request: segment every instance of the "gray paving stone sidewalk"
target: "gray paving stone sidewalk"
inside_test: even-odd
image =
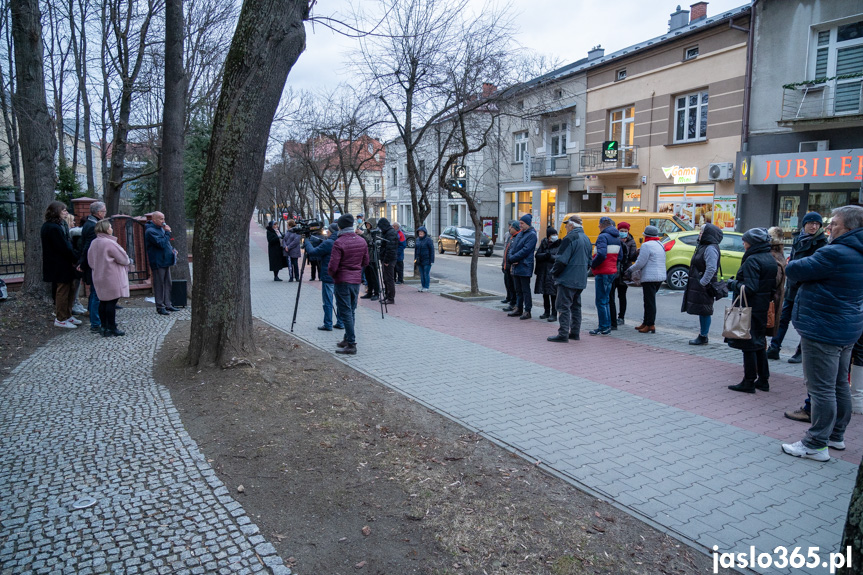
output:
[[[717,545],[721,552],[772,552],[778,546],[807,548],[819,546],[822,556],[837,550],[858,466],[836,459],[822,465],[781,454],[776,440],[479,345],[460,338],[390,316],[382,321],[378,309],[357,308],[359,354],[344,361],[392,388],[533,461],[540,461],[549,471],[612,502],[704,551]],[[253,242],[251,250],[253,312],[283,331],[289,329],[296,290],[287,289],[253,270],[266,270],[266,252]],[[321,313],[319,290],[303,289],[294,335],[331,353],[340,333],[317,331]],[[657,347],[692,353],[678,336],[657,336],[653,341]],[[819,574],[829,572],[824,564],[813,568],[755,569],[761,573]],[[739,353],[716,346],[710,356],[739,365]]]
[[[167,390],[155,383],[151,374],[154,355],[174,321],[188,311],[165,318],[148,309],[125,308],[118,315],[128,334],[121,338],[103,338],[80,329],[61,334],[22,363],[0,385],[0,570],[0,574],[194,574],[267,573],[289,575],[290,571],[239,504],[230,495],[184,429]],[[92,498],[96,504],[79,510],[74,506],[85,498]]]

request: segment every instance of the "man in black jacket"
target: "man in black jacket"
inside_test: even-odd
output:
[[[106,217],[107,212],[105,203],[97,201],[90,204],[90,215],[82,227],[81,238],[81,250],[77,268],[83,275],[83,279],[89,287],[88,309],[90,321],[90,331],[98,333],[101,327],[101,322],[98,311],[100,302],[92,281],[92,271],[87,260],[90,245],[96,237],[95,228],[96,223]]]
[[[395,270],[397,259],[398,246],[399,242],[398,233],[390,224],[386,218],[380,218],[377,222],[377,227],[381,232],[382,238],[385,242],[381,247],[381,251],[379,257],[382,268],[384,284],[384,291],[385,305],[394,304],[395,288]]]
[[[827,239],[822,228],[823,222],[822,216],[816,212],[810,212],[803,217],[801,230],[794,236],[790,260],[795,261],[810,256],[828,243]],[[771,340],[767,353],[768,359],[779,359],[779,352],[790,323],[797,291],[799,286],[791,280],[787,280],[785,298],[783,304],[778,328],[775,335]],[[800,363],[801,352],[799,345],[793,357],[789,359],[789,363]]]

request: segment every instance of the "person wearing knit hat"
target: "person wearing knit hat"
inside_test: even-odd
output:
[[[823,218],[818,212],[809,212],[803,217],[800,230],[793,237],[789,261],[795,261],[812,255],[818,250],[828,244],[828,240],[823,228]],[[779,360],[781,348],[790,324],[797,292],[799,286],[795,282],[786,281],[784,300],[776,332],[771,341],[767,353],[768,359]],[[784,414],[791,419],[808,422],[810,409],[808,398],[803,407],[796,410],[790,410]],[[788,361],[790,363],[802,363],[800,345]]]
[[[724,236],[724,231],[712,223],[706,223],[701,226],[696,249],[691,259],[688,274],[688,279],[684,292],[680,311],[699,317],[700,331],[697,337],[689,341],[689,345],[697,346],[709,344],[709,332],[714,312],[715,297],[714,282],[720,281],[719,274],[721,254],[719,246]]]
[[[319,273],[321,284],[321,293],[323,312],[323,324],[317,328],[322,331],[333,331],[334,291],[334,281],[328,272],[328,268],[334,244],[339,233],[338,223],[331,223],[326,237],[315,233],[307,238],[304,248],[307,258],[311,261],[317,260],[319,265]],[[336,327],[343,327],[337,322]]]
[[[656,295],[662,282],[666,279],[666,257],[665,250],[660,241],[660,232],[655,226],[647,225],[644,231],[644,239],[636,260],[627,271],[625,279],[630,279],[635,273],[639,274],[642,291],[644,314],[642,323],[634,329],[641,333],[655,333],[655,325],[657,309],[656,304]]]
[[[598,318],[598,328],[589,331],[589,335],[609,335],[611,331],[611,325],[609,297],[613,283],[617,275],[617,263],[621,250],[621,244],[618,231],[615,227],[612,219],[604,215],[599,221],[600,232],[595,243],[595,255],[591,262],[591,268],[595,279],[594,283],[595,291],[595,302]]]
[[[622,220],[617,225],[621,247],[621,251],[617,260],[618,273],[609,295],[609,306],[611,329],[615,330],[625,323],[625,316],[627,309],[627,285],[623,279],[623,275],[626,271],[636,260],[638,248],[630,232],[630,224]],[[615,302],[615,295],[619,301],[619,313]]]
[[[508,232],[503,251],[501,268],[504,275],[504,281],[506,293],[506,298],[500,302],[507,304],[503,311],[509,313],[520,307],[519,302],[519,295],[515,288],[514,281],[511,274],[511,267],[508,256],[509,251],[512,241],[520,231],[519,222],[512,219],[509,223]]]
[[[557,322],[556,296],[557,290],[551,272],[560,244],[558,233],[554,227],[548,226],[546,232],[546,236],[541,242],[535,256],[536,265],[535,272],[536,278],[535,282],[534,293],[543,297],[544,312],[539,319],[545,319],[549,322]]]
[[[350,214],[344,214],[338,218],[337,223],[339,230],[343,230],[348,228],[352,228],[354,223],[354,217]]]
[[[357,354],[356,337],[354,327],[354,317],[358,299],[359,289],[362,279],[362,270],[369,264],[369,251],[365,240],[357,235],[352,227],[353,219],[350,215],[339,217],[339,234],[333,245],[330,260],[327,266],[327,272],[332,277],[334,284],[334,292],[338,313],[338,323],[344,326],[345,332],[344,339],[338,343],[336,353],[341,354]]]
[[[530,213],[526,213],[519,218],[520,222],[524,222],[527,226],[531,226],[532,224],[532,216]]]
[[[743,352],[744,379],[739,384],[727,386],[730,390],[747,393],[755,393],[756,389],[769,391],[769,368],[766,353],[766,336],[769,307],[777,287],[777,264],[770,252],[770,237],[765,228],[753,228],[742,234],[745,251],[736,278],[729,282],[729,288],[733,290],[733,300],[740,296],[741,291],[745,290],[747,304],[751,309],[750,339],[725,339],[729,346]]]
[[[508,255],[510,270],[521,307],[509,313],[508,316],[525,320],[531,318],[532,300],[530,285],[530,279],[533,274],[534,260],[534,254],[537,243],[537,232],[531,225],[532,220],[530,214],[525,214],[519,220],[520,231],[512,241]]]

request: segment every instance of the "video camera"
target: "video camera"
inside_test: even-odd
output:
[[[317,232],[323,229],[323,224],[321,221],[313,219],[297,219],[294,227],[289,230],[290,232],[308,237]]]

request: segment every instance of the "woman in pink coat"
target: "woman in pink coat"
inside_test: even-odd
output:
[[[104,218],[95,225],[96,238],[91,243],[88,253],[88,262],[92,272],[94,288],[99,295],[100,302],[99,309],[103,337],[122,336],[126,333],[116,327],[116,306],[120,297],[129,297],[128,267],[130,260],[124,249],[120,247],[114,235],[110,220]]]

